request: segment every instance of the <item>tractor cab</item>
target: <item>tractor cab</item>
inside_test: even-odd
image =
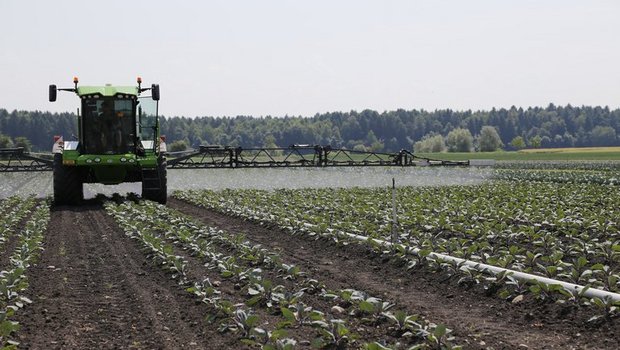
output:
[[[165,143],[159,133],[158,113],[159,87],[156,83],[149,88],[142,88],[140,77],[137,86],[78,86],[78,79],[74,78],[75,88],[58,88],[54,85],[49,86],[49,98],[52,102],[56,100],[57,91],[72,91],[80,98],[81,110],[77,117],[79,135],[75,141],[68,141],[60,137],[56,139],[53,150],[55,159],[54,170],[54,198],[57,203],[71,204],[79,202],[83,196],[82,183],[118,184],[124,182],[143,182],[143,197],[165,203],[166,199],[166,174]],[[150,97],[141,94],[150,90]]]
[[[139,96],[140,88],[134,87],[114,87],[108,85],[101,87],[78,87],[76,91],[81,100],[82,112],[79,118],[80,139],[81,153],[106,155],[131,153],[144,156],[145,149],[153,149],[157,136],[158,124],[157,114],[158,100],[154,100],[151,96]]]

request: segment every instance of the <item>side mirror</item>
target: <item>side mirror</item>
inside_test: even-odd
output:
[[[57,98],[57,89],[56,85],[49,85],[49,101],[51,102],[55,102]]]
[[[152,84],[151,90],[152,98],[153,100],[158,101],[160,100],[160,94],[159,85],[157,84]]]

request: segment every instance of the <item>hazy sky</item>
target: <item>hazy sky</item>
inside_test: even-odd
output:
[[[620,106],[620,1],[522,0],[379,1],[310,0],[184,1],[52,1],[0,0],[0,108],[33,110],[74,111],[78,105],[77,97],[69,93],[60,94],[57,103],[47,102],[47,86],[51,83],[70,88],[75,74],[83,85],[133,85],[138,74],[146,84],[159,83],[161,87],[160,111],[169,116],[301,115],[308,116],[329,111],[453,108],[458,110],[518,106],[545,106],[549,103]]]

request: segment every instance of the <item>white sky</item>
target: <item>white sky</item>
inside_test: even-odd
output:
[[[306,115],[331,111],[453,108],[457,110],[518,106],[545,106],[549,103],[620,106],[620,0],[500,0],[368,1],[356,0],[138,1],[64,1],[0,0],[0,108],[32,110],[75,111],[79,101],[69,93],[60,94],[57,103],[47,102],[47,86],[51,83],[70,88],[75,74],[83,85],[133,85],[138,74],[146,84],[159,83],[161,87],[160,111],[167,116]]]

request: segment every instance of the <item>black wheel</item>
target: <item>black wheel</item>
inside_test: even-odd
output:
[[[62,154],[54,154],[53,171],[54,199],[54,203],[57,205],[72,205],[79,204],[83,199],[83,181],[80,170],[76,167],[65,166],[62,162]]]
[[[165,158],[160,158],[157,168],[152,170],[143,169],[142,172],[143,176],[142,181],[142,198],[160,203],[161,204],[166,204],[167,200],[167,162]]]

